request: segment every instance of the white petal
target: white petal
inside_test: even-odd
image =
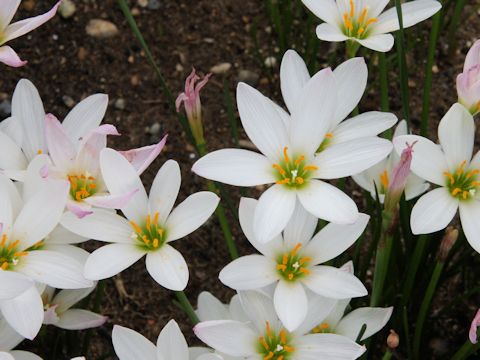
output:
[[[438,1],[430,0],[417,0],[402,4],[402,9],[403,27],[407,28],[416,24],[432,16],[441,9],[441,5]],[[392,7],[378,17],[378,22],[372,27],[375,34],[394,32],[400,28],[397,14],[396,7]]]
[[[60,245],[73,244],[77,244],[85,242],[90,238],[83,237],[72,232],[71,232],[64,227],[59,224],[48,236],[44,241],[50,245],[58,244]]]
[[[394,37],[390,34],[377,34],[375,35],[371,35],[364,39],[354,39],[358,42],[363,46],[372,50],[380,52],[387,52],[391,50],[394,44]]]
[[[300,201],[307,211],[321,219],[340,224],[350,224],[355,222],[358,217],[358,210],[355,202],[339,189],[325,182],[314,180],[310,180],[309,185],[297,193]]]
[[[305,209],[301,203],[298,200],[296,203],[295,210],[292,215],[290,220],[287,225],[283,233],[284,240],[286,248],[291,248],[295,247],[299,243],[304,244],[308,242],[312,237],[316,228],[318,222],[317,218],[307,211]]]
[[[157,351],[155,345],[138,333],[130,329],[121,326],[115,325],[112,334],[112,340],[116,355],[118,356],[120,360],[157,360]]]
[[[392,127],[397,122],[397,118],[394,114],[390,113],[374,111],[370,111],[356,116],[340,123],[335,129],[330,144],[334,144],[359,138],[375,136]]]
[[[477,200],[472,200],[468,202],[460,202],[460,216],[462,228],[469,243],[475,250],[480,253],[480,224],[478,220],[480,213],[480,202]]]
[[[45,118],[45,136],[47,143],[48,151],[51,158],[56,167],[64,171],[69,171],[77,154],[74,144],[68,136],[59,120],[51,114],[47,114]]]
[[[197,303],[197,308],[198,308],[196,312],[200,320],[200,321],[217,320],[223,320],[230,319],[230,314],[228,310],[227,306],[210,293],[206,291],[202,291],[199,296]]]
[[[173,207],[179,192],[181,181],[180,169],[178,163],[172,160],[167,160],[157,173],[151,187],[148,200],[149,206],[150,214],[159,213],[159,223],[164,224]]]
[[[317,294],[334,299],[343,299],[355,297],[361,297],[367,295],[368,293],[365,287],[358,278],[340,269],[329,266],[320,265],[311,269],[311,274],[303,278],[302,281],[308,288]]]
[[[377,137],[365,137],[344,142],[330,146],[318,154],[315,159],[313,164],[319,168],[313,176],[324,179],[334,179],[348,176],[359,173],[371,167],[387,157],[393,148],[392,143],[388,140]]]
[[[260,255],[249,255],[238,258],[224,267],[219,274],[219,278],[222,283],[236,290],[248,290],[261,288],[273,283],[278,280],[278,275],[275,270],[276,264],[273,260]]]
[[[15,360],[41,360],[43,359],[39,356],[30,352],[19,350],[15,350],[10,352],[14,357]]]
[[[4,0],[2,3],[2,9],[0,13],[0,29],[1,31],[5,30],[8,25],[9,25],[15,14],[17,10],[21,0]]]
[[[255,238],[261,243],[265,243],[271,240],[281,233],[281,232],[286,226],[292,215],[295,208],[296,198],[296,192],[286,188],[282,185],[275,184],[261,195],[255,210],[254,222],[253,226]]]
[[[47,182],[48,176],[46,178],[44,172],[45,168],[50,169],[52,163],[49,155],[41,154],[36,156],[32,159],[28,165],[23,182],[22,193],[22,197],[24,202],[28,202],[33,196],[43,191],[43,188]],[[63,176],[63,174],[59,176]]]
[[[133,264],[146,254],[134,245],[126,244],[122,244],[110,244],[102,247],[94,251],[89,257],[85,265],[85,277],[94,280],[99,280],[111,277],[119,273]]]
[[[416,203],[412,210],[410,222],[412,231],[415,234],[425,234],[435,232],[444,228],[451,222],[457,211],[459,204],[459,200],[453,197],[446,188],[440,187],[429,192],[422,196]]]
[[[304,287],[299,281],[288,283],[285,281],[279,281],[275,290],[274,297],[274,305],[278,316],[287,330],[291,332],[298,328],[305,319],[308,311],[308,302]]]
[[[385,8],[388,4],[390,0],[366,0],[368,1],[369,11],[368,13],[369,17],[378,17],[378,15],[382,13]]]
[[[157,340],[157,352],[158,360],[168,360],[172,359],[179,360],[189,360],[189,355],[188,346],[186,341],[178,325],[174,320],[170,320],[165,326],[160,333]]]
[[[325,41],[336,42],[340,42],[345,41],[349,39],[346,35],[344,35],[338,26],[327,23],[322,23],[316,27],[316,34],[319,39]]]
[[[250,356],[256,354],[256,350],[255,345],[258,340],[258,336],[250,327],[243,323],[237,321],[227,320],[209,321],[200,323],[195,326],[194,331],[197,337],[205,343],[216,350],[232,356]]]
[[[299,98],[298,104],[291,114],[290,141],[293,151],[303,154],[307,157],[315,153],[323,140],[326,133],[335,114],[337,103],[337,93],[336,80],[330,67],[319,72],[312,77],[303,88]]]
[[[41,327],[43,321],[44,313],[42,300],[36,288],[37,287],[32,287],[19,296],[11,300],[0,301],[0,309],[3,316],[12,328],[24,337],[31,340],[37,335]]]
[[[337,124],[348,116],[358,104],[363,95],[366,87],[368,75],[368,70],[364,58],[358,57],[347,60],[334,69],[334,73],[337,85],[338,97],[334,120]]]
[[[296,358],[300,359],[331,360],[349,360],[356,359],[362,355],[365,352],[366,348],[343,336],[332,334],[311,334],[309,335],[303,336],[296,341]]]
[[[12,116],[16,117],[22,124],[24,137],[22,147],[28,159],[32,159],[38,152],[40,150],[44,153],[46,153],[46,145],[44,137],[44,123],[45,113],[42,101],[36,88],[28,79],[23,79],[18,82],[12,98]]]
[[[202,191],[191,195],[188,197],[174,209],[168,217],[165,225],[167,232],[167,240],[168,242],[176,240],[188,235],[197,229],[206,222],[218,206],[219,198],[214,192]]]
[[[89,96],[77,104],[67,115],[62,124],[71,141],[76,142],[82,139],[89,133],[99,126],[105,114],[108,104],[108,95],[104,94],[96,94]]]
[[[74,289],[90,287],[94,284],[83,277],[83,264],[68,256],[57,252],[46,250],[39,250],[35,251],[30,251],[20,262],[16,267],[16,270],[37,281],[56,288],[65,289]]]
[[[21,123],[18,119],[13,116],[10,117],[5,119],[0,122],[0,132],[2,132],[11,138],[20,147],[23,142],[23,132]]]
[[[63,313],[60,317],[59,321],[54,325],[60,328],[68,330],[81,330],[93,328],[98,327],[102,325],[107,321],[107,317],[82,309],[70,309]]]
[[[272,183],[276,181],[271,161],[266,157],[260,154],[251,151],[239,149],[222,149],[208,154],[197,161],[192,167],[192,171],[198,175],[208,179],[225,183],[237,186],[253,186]]]
[[[88,296],[96,288],[93,286],[88,288],[71,290],[63,290],[58,293],[54,298],[52,302],[58,306],[56,310],[60,313],[64,312],[80,301]]]
[[[6,320],[2,317],[0,320],[0,335],[1,333],[0,342],[0,349],[13,349],[24,340],[24,337],[19,334],[13,329],[9,326]]]
[[[169,245],[165,243],[162,248],[155,252],[148,253],[146,259],[146,267],[149,273],[157,283],[166,288],[175,291],[183,291],[187,285],[189,277],[189,273],[187,264],[181,253]]]
[[[100,240],[98,241],[125,243],[129,244],[132,243],[131,235],[134,231],[132,227],[126,219],[111,211],[102,209],[92,209],[92,214],[80,219],[74,214],[70,212],[67,212],[62,216],[61,223],[65,228],[74,233],[89,239]]]
[[[338,8],[334,0],[302,0],[303,4],[313,13],[318,17],[325,22],[333,24],[339,23],[340,15],[338,11]]]
[[[144,187],[136,171],[124,156],[112,149],[107,148],[101,151],[100,158],[100,164],[105,184],[112,195],[119,195],[126,194],[138,189],[127,205],[121,209],[127,218],[134,221],[139,224],[144,222],[148,211],[147,195]]]
[[[15,360],[13,356],[9,353],[0,351],[0,360]]]
[[[286,105],[290,112],[292,112],[298,102],[301,91],[310,78],[308,70],[305,63],[296,51],[292,50],[288,50],[284,55],[282,61],[280,71],[281,89],[283,98]]]
[[[311,263],[315,265],[326,262],[338,256],[348,249],[358,239],[365,229],[371,216],[360,213],[355,223],[351,224],[337,224],[331,223],[325,226],[306,246],[304,251],[308,256],[312,258]]]
[[[277,161],[278,157],[282,154],[282,149],[288,145],[288,141],[285,126],[280,116],[269,99],[264,96],[255,89],[244,83],[239,83],[237,89],[237,104],[242,124],[250,140],[256,145],[259,150],[273,161]]]
[[[258,333],[264,333],[267,321],[273,330],[279,331],[282,326],[274,307],[272,297],[260,290],[255,290],[253,291],[242,291],[238,293],[238,297],[243,310],[244,314],[255,327]]]
[[[349,313],[344,317],[342,319],[335,328],[335,333],[345,336],[356,342],[356,340],[364,324],[366,325],[366,329],[360,341],[365,340],[379,331],[384,327],[389,320],[393,311],[393,307],[385,308],[379,308],[366,307],[362,308],[358,308]]]
[[[0,131],[0,169],[15,170],[23,170],[27,168],[27,161],[25,157],[19,144],[16,144],[13,139],[12,139],[4,133]]]
[[[438,131],[439,141],[445,154],[449,166],[452,170],[458,167],[462,161],[466,161],[468,163],[472,157],[474,143],[475,129],[474,121],[472,115],[467,111],[465,107],[457,103],[452,106],[439,123]]]
[[[17,273],[9,271],[0,271],[0,300],[6,300],[14,298],[20,295],[30,288],[34,286],[34,283],[29,278]]]
[[[413,150],[411,169],[415,174],[424,179],[437,185],[444,186],[446,179],[443,173],[449,169],[444,155],[439,146],[428,139],[420,136],[412,135],[405,135],[394,138],[393,142],[397,154],[401,154],[406,147],[407,143],[411,145],[415,143]]]
[[[332,312],[338,302],[337,300],[331,299],[309,292],[308,296],[309,295],[314,295],[308,297],[308,309],[306,317],[303,323],[296,329],[295,333],[300,334],[305,334],[309,333],[317,326],[321,324],[326,321],[327,316]]]

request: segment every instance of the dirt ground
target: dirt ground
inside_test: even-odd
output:
[[[17,81],[22,78],[29,78],[38,88],[47,111],[63,118],[74,103],[93,93],[101,92],[110,95],[110,104],[104,122],[114,124],[124,136],[113,139],[111,146],[120,150],[152,144],[165,134],[169,135],[167,146],[143,176],[144,183],[149,185],[162,163],[169,158],[180,162],[183,178],[180,200],[193,192],[206,189],[204,180],[192,174],[190,170],[196,156],[175,116],[170,111],[153,72],[115,0],[75,0],[76,11],[72,18],[65,19],[59,16],[30,34],[10,43],[23,58],[29,60],[28,66],[17,70],[3,67],[0,82],[0,116],[6,117],[10,99]],[[266,95],[280,100],[278,78],[278,60],[272,71],[272,78],[259,64],[249,30],[254,21],[259,25],[261,58],[276,56],[274,39],[262,0],[148,1],[148,6],[143,7],[142,1],[131,0],[130,4],[142,32],[175,95],[182,90],[184,79],[194,66],[200,73],[206,73],[216,65],[228,63],[232,67],[223,74],[214,74],[202,95],[207,146],[211,150],[233,146],[222,88],[225,80],[232,94],[239,78],[245,78],[245,70],[249,70],[249,79]],[[145,264],[141,261],[117,277],[106,281],[106,292],[102,305],[102,313],[109,316],[109,322],[93,333],[88,359],[101,359],[111,351],[110,333],[114,323],[135,329],[153,341],[169,319],[174,318],[179,322],[190,344],[198,344],[191,333],[189,319],[172,304],[173,294],[157,285],[146,272]],[[205,226],[175,245],[186,258],[190,271],[190,282],[185,292],[194,303],[201,289],[210,291],[226,302],[233,293],[218,282],[218,272],[230,261],[217,219],[213,216]],[[469,0],[457,33],[459,47],[456,56],[449,57],[445,39],[446,31],[442,33],[435,64],[432,95],[431,118],[432,138],[436,138],[435,129],[441,117],[456,100],[455,77],[462,67],[464,55],[475,38],[480,37],[479,0]],[[421,112],[422,86],[427,46],[417,46],[416,38],[425,43],[430,23],[426,22],[409,35],[414,41],[409,57],[412,124],[418,126]],[[465,322],[473,316],[474,304],[461,304],[461,309],[448,314],[452,317],[461,312],[460,320],[445,319],[448,332],[440,327],[436,337],[448,348],[463,343],[466,335]],[[87,35],[85,28],[90,19],[106,19],[118,27],[119,33],[111,38],[101,39]],[[42,1],[24,0],[17,18],[37,15],[49,9],[55,0]],[[401,104],[397,70],[390,73],[391,110],[401,116]],[[379,109],[378,84],[372,80],[359,110]],[[233,216],[228,214],[241,255],[251,251]],[[53,344],[35,342],[33,348],[48,359]],[[326,63],[326,54],[332,51],[331,44],[321,43],[318,51],[320,64]],[[58,355],[58,359],[82,355],[78,352]],[[369,75],[374,80],[378,75],[375,66]],[[92,249],[99,245],[88,243],[87,248]],[[446,336],[452,329],[456,335]],[[234,192],[234,200],[238,201],[238,194]],[[25,342],[24,348],[33,346]]]

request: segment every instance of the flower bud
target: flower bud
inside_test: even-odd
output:
[[[203,128],[201,110],[200,91],[208,81],[211,75],[212,74],[207,74],[200,82],[196,83],[200,78],[193,69],[191,73],[187,78],[185,82],[185,91],[178,96],[176,100],[176,109],[178,113],[183,102],[190,127],[195,141],[197,145],[204,144]]]
[[[473,116],[480,112],[480,41],[478,39],[469,51],[466,57],[464,65],[463,72],[457,76],[456,85],[457,83],[458,102],[465,106]]]
[[[444,262],[446,259],[451,249],[455,243],[458,238],[459,233],[458,230],[451,226],[446,229],[445,234],[442,240],[438,254],[438,260]]]
[[[387,338],[387,345],[390,349],[394,349],[398,347],[399,345],[399,335],[392,329],[391,328],[390,333]]]
[[[477,342],[477,329],[480,324],[480,309],[478,309],[476,314],[473,320],[472,321],[469,332],[469,339],[472,344],[476,344]]]

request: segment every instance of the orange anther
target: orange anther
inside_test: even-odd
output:
[[[159,212],[157,212],[159,211],[155,212],[153,220],[153,222],[156,226],[157,225],[159,217]]]
[[[288,163],[290,162],[290,160],[288,156],[288,147],[284,147],[283,152],[285,162]]]
[[[142,233],[142,229],[137,225],[135,221],[131,220],[129,222],[130,224],[134,229],[137,234],[141,234]]]
[[[265,349],[265,350],[269,350],[269,346],[266,342],[264,338],[265,337],[261,337],[260,336],[259,341],[261,344]]]

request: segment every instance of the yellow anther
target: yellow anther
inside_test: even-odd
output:
[[[145,234],[144,236],[143,234],[142,238],[143,242],[147,245],[151,244],[150,243],[150,241]]]
[[[368,9],[366,6],[362,11],[360,16],[358,20],[359,25],[360,24],[363,24],[364,20],[365,21],[368,10]]]
[[[370,19],[366,22],[365,27],[367,27],[372,24],[377,22],[379,20],[376,18],[372,18]]]
[[[471,177],[480,173],[480,170],[476,169],[472,169],[474,170],[471,170],[467,173],[466,178],[467,179],[471,178]]]
[[[134,229],[137,234],[141,234],[142,233],[142,229],[137,225],[135,221],[131,220],[129,222],[130,224]]]
[[[153,241],[153,247],[156,248],[157,248],[159,244],[159,241],[156,237]]]
[[[362,27],[360,27],[357,32],[357,35],[360,36],[365,32],[365,29]]]
[[[43,154],[43,150],[39,149],[37,152],[38,155]]]
[[[388,171],[386,170],[384,170],[380,176],[380,181],[385,190],[387,187],[388,189],[389,182],[389,178]]]
[[[451,194],[454,196],[455,196],[460,192],[463,190],[459,188],[456,188],[452,190]]]
[[[467,191],[463,191],[462,195],[464,200],[468,198],[468,196],[469,192]]]
[[[279,165],[277,164],[273,164],[272,167],[276,169],[282,176],[286,174],[285,170]]]
[[[344,23],[347,29],[351,30],[349,31],[353,30],[353,25],[349,18],[348,19],[348,15],[346,12],[343,17]]]
[[[318,167],[313,165],[308,165],[304,167],[304,170],[307,171],[314,171],[318,170]]]
[[[270,350],[269,346],[266,342],[264,338],[265,337],[261,337],[260,336],[259,341],[261,344],[265,349],[266,350]]]
[[[9,266],[8,262],[3,262],[1,266],[0,267],[2,270],[7,270],[8,266]]]
[[[24,251],[20,251],[22,252],[16,252],[12,255],[15,257],[22,257],[28,255],[28,252]]]
[[[272,334],[270,325],[268,321],[266,321],[266,332],[269,338],[270,336],[271,338]]]
[[[271,350],[268,355],[264,357],[264,360],[269,360],[273,358],[274,356],[274,354]]]
[[[146,222],[146,227],[149,232],[151,229],[151,219],[150,215],[147,215]]]
[[[285,184],[289,184],[290,183],[290,179],[288,178],[284,178],[286,179],[276,181],[276,184],[283,185]]]
[[[288,163],[290,162],[290,160],[288,156],[288,147],[284,147],[283,152],[285,162]]]
[[[3,234],[1,238],[0,245],[0,247],[3,247],[5,244],[7,240],[7,235],[5,234]]]
[[[283,273],[286,269],[286,265],[282,264],[277,264],[276,268],[277,270],[281,270]]]
[[[153,222],[156,226],[158,224],[159,214],[158,210],[157,212],[155,212],[153,220]]]
[[[325,133],[325,138],[330,139],[334,138],[333,137],[333,133],[327,133],[326,135]]]
[[[472,184],[472,186],[476,187],[480,186],[480,182],[478,181],[473,181]]]
[[[298,165],[305,160],[305,156],[303,155],[300,156],[300,157],[295,160],[295,165]]]
[[[8,251],[10,251],[17,247],[17,246],[20,242],[19,240],[15,240],[13,243],[9,244],[9,246],[7,248]]]
[[[286,333],[287,332],[283,329],[282,329],[279,334],[280,336],[281,343],[284,344],[287,342]]]
[[[88,187],[91,189],[96,189],[96,184],[95,183],[91,183],[87,185],[89,186]]]
[[[283,360],[284,359],[283,355],[281,355],[276,359],[279,360]]]
[[[300,185],[304,183],[304,179],[301,177],[296,177],[295,180],[296,183]]]
[[[353,0],[350,0],[350,18],[353,18],[355,14],[355,5]]]
[[[444,172],[443,175],[449,178],[450,182],[450,185],[453,185],[455,182],[455,180],[452,174],[448,172]]]
[[[286,352],[290,353],[294,351],[294,348],[290,346],[286,345],[283,346],[283,347],[285,351],[288,351]]]
[[[310,273],[310,271],[309,270],[302,267],[300,267],[299,270],[300,272],[306,275],[309,275]]]
[[[282,264],[285,265],[288,263],[288,254],[284,254],[282,260]]]
[[[461,175],[464,171],[464,168],[466,164],[466,160],[463,160],[460,165],[456,172],[457,175]]]
[[[302,265],[307,262],[309,262],[313,259],[310,257],[303,257],[305,258],[301,258],[299,261],[299,264]]]
[[[301,247],[302,245],[301,243],[297,243],[293,250],[291,251],[291,255],[294,256],[298,251]]]
[[[293,273],[289,273],[288,276],[288,280],[293,280],[294,276],[294,274]]]

